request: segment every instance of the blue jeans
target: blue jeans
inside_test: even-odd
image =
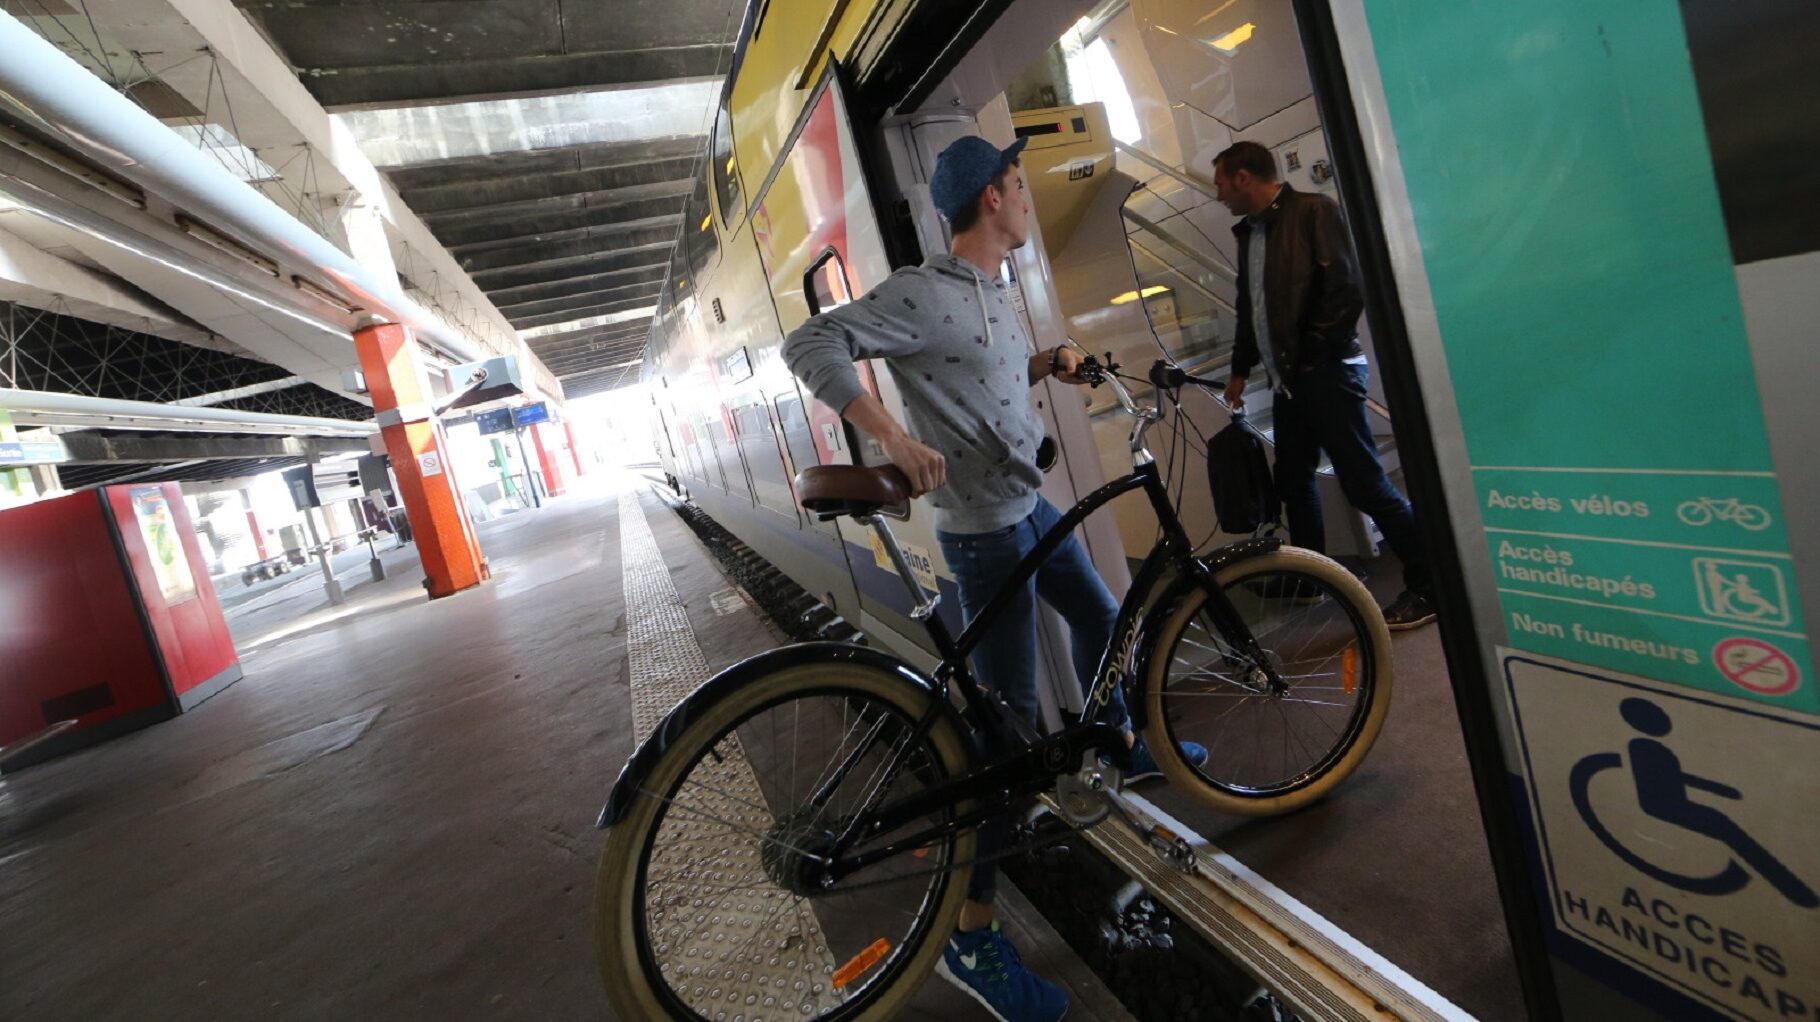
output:
[[[1043,731],[1036,687],[1037,596],[1056,610],[1070,627],[1073,668],[1086,695],[1116,626],[1119,608],[1076,536],[1069,535],[1008,604],[984,634],[970,657],[976,680],[999,695],[1033,730]],[[1055,507],[1039,496],[1031,514],[1021,521],[994,532],[978,534],[936,533],[945,559],[957,582],[964,621],[970,623],[985,609],[1018,564],[1062,517]],[[975,867],[968,894],[971,901],[990,902],[996,892],[996,866],[984,862]],[[997,817],[980,827],[980,855],[988,855],[1004,846],[1007,821]],[[1113,689],[1114,724],[1127,721],[1122,694]]]
[[[1368,367],[1337,362],[1298,374],[1291,382],[1291,395],[1277,394],[1274,401],[1275,479],[1294,545],[1319,552],[1325,550],[1325,529],[1315,475],[1321,450],[1330,458],[1343,493],[1353,506],[1372,518],[1403,565],[1405,587],[1425,597],[1431,594],[1432,582],[1412,508],[1387,477],[1378,459],[1366,411]]]

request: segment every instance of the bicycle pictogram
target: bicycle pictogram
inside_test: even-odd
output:
[[[1680,503],[1676,511],[1681,521],[1690,526],[1705,526],[1716,520],[1730,522],[1750,531],[1759,531],[1768,527],[1772,518],[1765,507],[1744,503],[1737,498],[1719,498],[1702,497]]]
[[[1657,865],[1622,843],[1599,819],[1591,804],[1590,786],[1597,774],[1626,766],[1626,757],[1611,751],[1584,756],[1573,767],[1568,781],[1575,809],[1594,835],[1620,859],[1651,878],[1692,894],[1722,895],[1739,891],[1750,882],[1752,869],[1795,905],[1810,909],[1820,905],[1820,897],[1723,810],[1693,800],[1689,795],[1696,790],[1740,803],[1744,796],[1737,788],[1683,771],[1678,755],[1660,740],[1671,732],[1673,725],[1668,713],[1649,699],[1631,697],[1620,703],[1620,715],[1640,736],[1628,742],[1628,760],[1638,806],[1646,816],[1722,844],[1731,853],[1723,867],[1706,875],[1688,875]]]

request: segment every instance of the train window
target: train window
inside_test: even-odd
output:
[[[843,261],[836,250],[830,246],[823,254],[804,274],[804,293],[812,315],[833,309],[849,303],[853,298]]]
[[[697,288],[708,270],[712,268],[717,260],[719,248],[718,234],[715,230],[708,207],[707,184],[706,180],[698,180],[687,206],[685,216],[685,232],[689,270]]]
[[[730,112],[724,99],[718,112],[710,157],[718,202],[723,224],[730,232],[744,220],[743,192],[733,148]]]

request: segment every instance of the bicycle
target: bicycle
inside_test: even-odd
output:
[[[811,642],[770,651],[723,671],[685,698],[627,762],[599,819],[608,834],[597,887],[597,950],[609,997],[622,1018],[870,1020],[888,1018],[907,1003],[933,968],[960,911],[978,850],[976,826],[1020,801],[1050,792],[1057,812],[1078,828],[1116,816],[1179,868],[1193,867],[1188,842],[1143,816],[1116,789],[1130,761],[1122,729],[1108,720],[1115,685],[1169,783],[1216,810],[1253,815],[1287,812],[1324,796],[1364,758],[1384,722],[1393,680],[1389,633],[1374,601],[1353,574],[1321,555],[1257,537],[1195,557],[1144,434],[1163,414],[1136,402],[1109,360],[1086,359],[1078,372],[1095,386],[1109,384],[1133,422],[1129,442],[1134,471],[1085,496],[1034,548],[987,607],[954,638],[935,611],[940,596],[924,590],[883,518],[906,516],[909,483],[894,467],[822,466],[797,476],[799,501],[824,519],[847,515],[876,531],[942,661],[928,674],[876,648]],[[986,629],[1047,556],[1090,514],[1132,490],[1146,493],[1162,529],[1137,574],[1077,721],[1054,734],[1038,735],[975,682],[966,659]],[[1150,379],[1172,402],[1186,383],[1220,389],[1159,362]],[[1198,769],[1184,760],[1176,743],[1197,740],[1211,751]]]

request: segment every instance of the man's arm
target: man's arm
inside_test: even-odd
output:
[[[839,411],[842,417],[880,443],[890,461],[904,471],[916,497],[945,484],[945,462],[940,454],[915,440],[862,384],[853,363],[859,359],[911,355],[922,349],[918,325],[911,316],[905,279],[893,275],[860,300],[810,318],[788,335],[781,350],[787,366],[821,402]]]
[[[1346,227],[1336,203],[1323,197],[1310,220],[1308,247],[1313,260],[1316,282],[1312,290],[1308,312],[1302,325],[1305,350],[1325,356],[1336,352],[1336,347],[1354,334],[1364,304],[1356,259]]]

